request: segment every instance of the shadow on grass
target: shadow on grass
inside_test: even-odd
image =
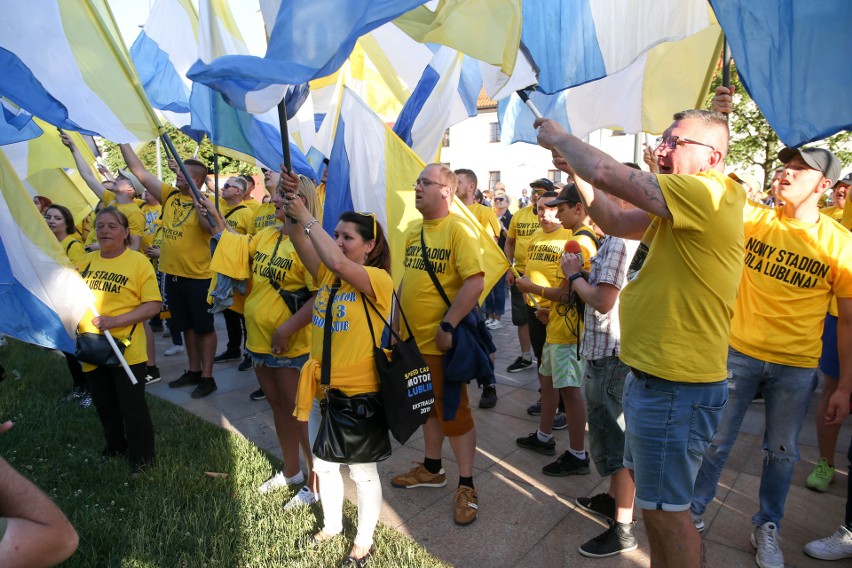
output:
[[[12,341],[0,353],[10,378],[0,385],[0,420],[13,419],[15,428],[0,437],[0,455],[45,491],[66,514],[81,536],[78,550],[63,566],[97,567],[108,566],[141,567],[336,566],[348,551],[355,533],[355,508],[347,503],[345,537],[316,550],[306,550],[300,543],[317,529],[322,518],[319,505],[284,512],[283,506],[294,493],[284,489],[262,497],[256,489],[272,470],[281,468],[280,461],[256,447],[243,437],[210,424],[171,403],[149,396],[148,401],[155,429],[157,465],[142,477],[131,481],[127,463],[121,459],[99,460],[104,443],[102,431],[94,408],[82,409],[74,402],[59,402],[71,384],[62,355]],[[408,538],[382,526],[376,532],[377,555],[374,566],[438,566],[443,565]],[[224,473],[226,477],[209,478],[204,472]]]

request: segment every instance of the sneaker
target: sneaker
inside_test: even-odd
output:
[[[810,489],[820,492],[827,492],[830,484],[834,482],[834,476],[835,470],[834,466],[830,466],[825,458],[820,458],[812,471],[806,480],[806,486]]]
[[[73,386],[61,400],[61,402],[68,402],[81,399],[86,393],[85,389],[83,387]]]
[[[146,366],[145,386],[147,386],[161,381],[161,377],[159,369],[156,365],[152,366]]]
[[[199,384],[200,378],[200,371],[193,372],[191,371],[185,371],[179,378],[168,383],[169,388],[178,388],[186,386],[195,385]]]
[[[482,388],[482,392],[479,403],[479,408],[484,409],[489,409],[495,407],[498,399],[496,391],[496,385],[488,385]]]
[[[471,524],[476,520],[478,512],[478,497],[475,489],[467,486],[459,486],[455,495],[455,504],[454,520],[457,525],[464,526]]]
[[[523,356],[518,356],[514,362],[507,367],[507,372],[511,373],[520,371],[528,368],[533,365],[533,361],[530,359],[524,359]]]
[[[246,354],[241,362],[238,367],[238,371],[247,371],[253,368],[253,363],[250,355]]]
[[[491,330],[495,330],[500,329],[504,326],[501,320],[492,319],[491,322],[490,326],[486,326]]]
[[[91,393],[85,392],[79,401],[79,407],[83,409],[89,408],[94,405]]]
[[[552,428],[554,430],[562,430],[567,428],[567,418],[564,412],[558,412],[554,417]]]
[[[495,320],[489,317],[487,317],[484,321],[485,326],[490,329],[490,327]]]
[[[398,488],[403,488],[432,487],[437,488],[446,486],[447,482],[445,472],[443,468],[436,474],[429,472],[422,463],[416,462],[417,466],[408,472],[394,477],[391,481],[392,486]]]
[[[293,477],[287,478],[283,472],[284,471],[279,471],[259,486],[258,491],[262,494],[266,494],[275,489],[290,486],[302,484],[305,480],[304,475],[301,471]]]
[[[613,523],[605,532],[591,539],[579,547],[579,552],[584,556],[596,558],[600,558],[607,557],[634,550],[638,547],[638,542],[635,535],[634,524]]]
[[[308,506],[319,501],[319,496],[310,490],[307,486],[303,486],[284,506],[285,511],[291,509],[304,506]]]
[[[192,398],[196,399],[205,397],[214,392],[218,388],[214,378],[212,377],[202,377],[191,394]]]
[[[696,515],[690,511],[691,519],[696,529],[699,533],[703,533],[706,528],[705,524],[703,520],[703,515]]]
[[[174,345],[164,352],[164,356],[173,356],[185,352],[185,347],[182,345]]]
[[[214,357],[214,363],[218,363],[242,359],[242,355],[237,351],[226,351]]]
[[[250,399],[254,401],[258,401],[266,399],[266,396],[261,387],[255,391],[250,394]]]
[[[846,526],[840,526],[834,534],[828,537],[818,540],[813,541],[805,545],[804,552],[808,555],[815,558],[825,560],[837,560],[841,559],[852,558],[852,533]]]
[[[608,520],[614,520],[616,513],[616,504],[615,499],[606,493],[601,493],[590,497],[579,497],[575,500],[578,506],[582,509],[593,514],[600,516]]]
[[[756,550],[756,563],[761,568],[784,568],[784,557],[779,544],[780,538],[777,532],[777,527],[775,523],[767,522],[755,529],[751,536],[751,540],[752,544]]]
[[[589,458],[582,460],[573,455],[569,451],[565,451],[556,461],[543,467],[542,471],[545,475],[557,477],[562,477],[572,475],[588,475],[590,472],[589,463]]]
[[[551,438],[548,442],[543,442],[539,440],[537,432],[533,432],[529,436],[516,439],[516,444],[522,448],[534,450],[544,455],[555,455],[555,439]]]
[[[526,411],[528,415],[535,416],[541,416],[541,402],[539,399],[536,403],[528,407]]]

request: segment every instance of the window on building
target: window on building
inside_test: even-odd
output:
[[[490,123],[489,142],[493,143],[500,142],[500,130],[498,121]]]
[[[449,129],[450,128],[446,129],[443,135],[442,143],[442,147],[449,147],[450,145],[450,133]]]
[[[497,183],[500,182],[501,175],[501,171],[489,171],[489,180],[488,189],[493,192]]]
[[[562,174],[561,170],[555,169],[551,169],[553,170],[548,170],[548,176],[547,176],[549,180],[555,183],[561,183],[561,174]]]

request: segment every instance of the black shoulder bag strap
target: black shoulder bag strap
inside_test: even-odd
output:
[[[224,216],[225,219],[227,219],[233,214],[238,211],[242,209],[248,208],[244,205],[238,205],[238,206],[232,209],[225,215]]]
[[[333,311],[332,312],[333,304],[336,293],[341,285],[341,283],[338,279],[332,286],[328,297],[323,330],[323,346],[321,366],[321,385],[326,386],[330,385],[331,348]]]
[[[393,330],[390,322],[386,321],[383,316],[365,294],[361,293],[362,301],[364,305],[365,313],[373,341],[374,346],[381,349],[381,336],[379,340],[379,345],[376,345],[376,338],[370,316],[366,306],[369,306],[382,320],[385,324],[385,328],[389,330],[394,339],[401,344],[403,341],[397,332]],[[400,305],[395,290],[393,293],[394,301],[397,305],[401,316],[406,328],[409,337],[414,337],[406,317]]]
[[[442,287],[427,256],[423,227],[421,229],[421,252],[425,267],[427,272],[440,295],[449,308],[452,304]]]

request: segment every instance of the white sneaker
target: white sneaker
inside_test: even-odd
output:
[[[804,552],[808,555],[815,558],[825,560],[836,560],[848,558],[852,558],[852,532],[845,527],[841,525],[833,535],[822,539],[813,541],[805,545]]]
[[[491,319],[491,324],[488,329],[495,330],[499,329],[503,327],[503,324],[501,320],[499,320],[493,319],[492,321]]]
[[[164,356],[172,356],[181,353],[185,353],[185,347],[181,345],[174,345],[164,352]]]
[[[784,560],[783,553],[780,548],[777,525],[771,522],[767,522],[755,529],[751,536],[751,541],[756,550],[756,563],[761,568],[784,568]]]
[[[285,504],[284,509],[286,510],[298,507],[310,505],[319,501],[319,495],[314,493],[306,486],[304,486]]]
[[[703,515],[696,515],[690,511],[690,516],[693,523],[698,533],[703,533],[706,528],[705,524],[703,520]]]
[[[262,494],[266,494],[275,489],[304,483],[304,475],[301,471],[296,475],[289,478],[284,475],[283,471],[279,471],[258,487],[258,491]]]

